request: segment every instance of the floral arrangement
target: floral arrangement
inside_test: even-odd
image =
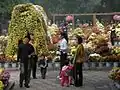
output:
[[[116,67],[112,69],[109,73],[109,78],[115,81],[120,81],[120,67]]]
[[[111,52],[113,54],[117,54],[115,55],[120,54],[120,47],[114,47]]]
[[[119,62],[120,60],[120,55],[113,55],[115,54],[106,56],[101,56],[98,54],[90,54],[89,59],[91,62]]]
[[[0,54],[0,61],[1,63],[8,62],[16,62],[17,58],[17,55],[11,56],[5,56],[4,54]]]
[[[0,53],[3,53],[1,54],[5,53],[5,49],[7,45],[8,36],[0,36]]]
[[[102,57],[101,58],[100,54],[93,53],[95,54],[90,54],[89,56],[89,60],[92,62],[96,62],[101,61]]]
[[[81,28],[77,28],[72,31],[72,35],[84,36],[83,30]]]
[[[57,25],[56,24],[52,24],[52,25],[47,27],[48,31],[47,31],[49,39],[50,37],[50,42],[54,44],[55,44],[59,41],[59,37],[60,31]]]
[[[10,77],[10,73],[5,70],[6,69],[0,68],[0,87],[1,87],[5,86],[4,87],[8,86]]]
[[[5,71],[4,71],[2,75],[2,80],[1,81],[3,82],[4,86],[7,86],[9,84],[10,74],[9,72]]]
[[[2,81],[0,81],[0,90],[4,90],[4,85]]]
[[[104,25],[103,24],[98,21],[100,20],[96,20],[96,24],[100,31],[103,31],[104,29]]]

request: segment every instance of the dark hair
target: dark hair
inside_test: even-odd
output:
[[[65,61],[65,65],[69,65],[69,61]]]
[[[29,40],[31,40],[30,35],[29,31],[28,33],[27,31],[27,35],[26,35]]]
[[[112,29],[115,29],[116,27],[117,26],[113,25]]]
[[[26,38],[28,38],[29,40],[31,39],[27,36],[23,37]]]
[[[77,35],[78,43],[79,44],[81,44],[83,41],[82,37],[78,36]]]
[[[18,42],[18,46],[19,45],[23,43],[23,40],[21,38]]]

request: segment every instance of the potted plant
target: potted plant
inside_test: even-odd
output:
[[[120,54],[116,55],[116,60],[114,60],[113,65],[114,67],[118,67],[119,65],[120,58]]]
[[[115,62],[117,59],[116,55],[113,54],[113,55],[106,56],[106,67],[111,67],[113,62]]]
[[[92,68],[96,68],[97,67],[97,63],[100,61],[101,57],[99,54],[93,53],[95,54],[90,54],[89,59],[91,62],[91,66]]]
[[[101,58],[99,60],[99,67],[100,69],[104,67],[105,67],[105,63],[106,57],[102,57],[101,55]]]
[[[113,68],[109,73],[109,76],[108,76],[110,79],[114,81],[114,85],[119,89],[120,89],[120,68],[118,67]]]

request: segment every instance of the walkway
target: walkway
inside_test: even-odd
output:
[[[73,86],[67,87],[61,87],[59,83],[59,80],[56,78],[59,72],[57,71],[49,71],[47,74],[47,78],[44,80],[40,78],[40,72],[38,71],[37,73],[38,79],[32,79],[31,82],[31,88],[28,89],[31,90],[115,90],[117,89],[113,88],[112,83],[108,78],[108,72],[106,71],[84,71],[84,86],[80,88],[77,88]],[[12,82],[14,80],[16,83],[15,88],[12,90],[29,90],[27,89],[23,87],[24,88],[19,88],[18,83],[19,76],[19,72],[17,71],[11,71],[11,78]]]

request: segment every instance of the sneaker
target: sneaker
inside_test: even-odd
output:
[[[33,79],[37,79],[35,76]]]
[[[19,84],[20,88],[22,88],[24,86],[21,84]]]
[[[29,85],[25,85],[26,88],[30,88],[30,86]]]
[[[60,81],[62,78],[59,78]]]
[[[60,76],[57,76],[57,78],[60,78]]]

